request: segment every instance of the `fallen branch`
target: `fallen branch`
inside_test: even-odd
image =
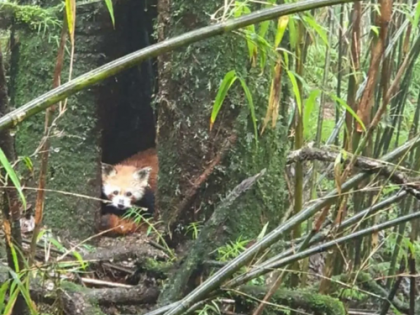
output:
[[[104,306],[117,304],[124,305],[131,305],[152,304],[156,302],[160,292],[156,287],[137,286],[129,289],[118,288],[110,289],[88,289],[80,287],[80,288],[71,283],[66,283],[55,297],[49,297],[48,300],[50,302],[54,301],[58,298],[60,300],[63,310],[66,315],[93,315],[91,314],[100,315],[104,314],[99,309],[98,305]],[[45,294],[45,292],[32,292],[33,296],[40,298],[42,301]]]
[[[338,299],[312,291],[304,289],[300,289],[294,290],[290,289],[280,288],[274,294],[272,298],[272,302],[266,302],[266,306],[274,314],[278,311],[280,307],[286,310],[295,310],[302,309],[306,312],[301,314],[314,314],[337,315],[343,315],[347,314],[343,303]],[[246,285],[241,287],[237,290],[230,291],[240,303],[239,305],[249,306],[244,310],[240,310],[241,314],[257,304],[253,302],[261,301],[267,293],[268,288],[261,286]]]
[[[111,248],[102,248],[97,250],[96,252],[84,255],[83,259],[87,261],[97,261],[97,262],[110,260],[114,261],[119,261],[126,260],[130,258],[143,258],[152,257],[156,259],[165,259],[167,256],[162,252],[159,256],[159,252],[153,248],[148,245],[142,244],[146,246],[141,246],[137,245],[120,247],[109,249]]]
[[[124,246],[120,246],[113,248],[99,248],[94,252],[83,255],[83,260],[87,262],[104,262],[111,261],[115,262],[124,261],[130,259],[138,259],[143,260],[147,258],[152,258],[156,260],[164,260],[168,257],[166,254],[157,250],[153,247],[146,243],[141,245]],[[69,255],[62,261],[72,261],[76,260],[76,258]]]
[[[408,179],[405,173],[412,173],[413,171],[391,163],[360,156],[356,158],[355,166],[366,173],[375,173],[384,177],[387,177],[390,181],[399,186],[408,193],[420,201],[420,184],[414,181]],[[287,164],[306,161],[315,160],[327,162],[334,162],[340,152],[328,151],[325,149],[319,149],[306,147],[295,151],[290,152],[287,158]],[[346,165],[350,162],[350,158],[343,163]],[[349,157],[353,157],[351,153],[347,153]]]

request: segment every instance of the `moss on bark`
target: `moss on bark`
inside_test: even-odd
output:
[[[299,309],[303,309],[306,313],[310,313],[316,315],[344,315],[347,313],[342,302],[334,298],[307,290],[292,290],[283,288],[278,290],[273,296],[270,301],[271,305],[267,305],[263,313],[264,315],[279,314],[279,310],[285,310],[284,314],[289,313],[285,311],[290,308],[295,310]],[[252,309],[258,305],[254,299],[250,299],[245,296],[249,296],[259,300],[263,299],[267,291],[266,288],[254,286],[246,286],[240,288],[240,292],[246,293],[244,295],[237,295],[241,304],[236,311],[242,312],[241,307],[244,307],[248,310]]]
[[[100,154],[95,95],[97,87],[79,93],[69,98],[66,113],[56,122],[57,126],[50,138],[51,147],[47,178],[47,190],[62,191],[98,198],[100,194],[99,168]],[[46,92],[52,88],[52,80],[60,33],[60,29],[49,28],[46,33],[37,32],[29,28],[19,28],[15,34],[17,41],[13,48],[10,86],[12,106],[17,107]],[[62,236],[67,235],[79,238],[87,237],[93,233],[95,213],[99,206],[97,201],[76,196],[66,195],[59,192],[47,192],[44,216],[44,223]],[[109,17],[101,2],[78,5],[75,54],[73,78],[99,65],[103,60],[100,45],[106,32],[96,30],[107,27]],[[29,119],[18,126],[16,136],[16,148],[19,156],[31,156],[36,150],[43,136],[44,128],[44,112]],[[39,164],[38,155],[31,157],[35,167],[34,177],[27,185],[36,188],[38,177],[37,168]],[[63,83],[68,80],[69,54],[67,52],[65,63],[61,78]],[[29,200],[34,204],[35,192],[29,194]]]
[[[287,145],[285,130],[280,121],[274,129],[268,129],[259,139],[258,148],[255,143],[253,124],[247,102],[239,82],[231,89],[212,130],[209,130],[209,121],[215,96],[221,81],[227,72],[233,70],[245,80],[252,93],[258,122],[263,121],[266,111],[271,80],[272,60],[268,61],[263,76],[260,69],[250,67],[245,38],[236,34],[229,34],[202,41],[159,58],[160,101],[158,105],[158,147],[160,168],[158,188],[158,207],[165,222],[170,222],[196,179],[205,175],[209,166],[220,154],[226,138],[236,135],[237,140],[230,148],[225,158],[221,160],[198,190],[195,196],[185,207],[181,216],[177,218],[178,228],[193,221],[211,218],[206,224],[199,237],[160,297],[159,303],[164,304],[180,298],[194,286],[194,276],[199,270],[200,262],[218,247],[239,239],[254,240],[268,221],[270,229],[278,224],[282,215],[285,196],[283,173]],[[220,7],[220,1],[176,0],[160,0],[159,5],[159,41],[212,23],[209,17]],[[266,169],[264,177],[256,183],[252,189],[226,207],[221,202],[222,198],[243,180],[258,173]]]
[[[242,181],[266,168],[268,173],[251,194],[247,194],[235,205],[235,209],[240,209],[231,227],[233,239],[241,235],[245,238],[254,238],[260,231],[262,226],[269,220],[271,228],[278,223],[283,211],[282,206],[285,198],[283,178],[284,157],[287,144],[284,130],[279,122],[274,130],[268,130],[259,139],[259,147],[255,148],[254,130],[246,100],[239,84],[234,86],[221,110],[212,132],[209,131],[209,120],[214,99],[219,85],[225,74],[233,69],[245,79],[252,93],[256,109],[257,119],[261,122],[267,107],[272,63],[268,61],[265,75],[260,75],[260,69],[250,69],[245,39],[237,34],[229,34],[200,42],[161,57],[159,63],[160,101],[158,107],[158,146],[160,165],[158,196],[158,205],[164,220],[168,222],[193,181],[204,173],[209,164],[219,153],[224,140],[233,134],[237,134],[237,141],[225,158],[215,169],[207,180],[198,191],[196,197],[183,214],[184,221],[189,222],[203,218],[194,215],[194,210],[200,209],[200,213],[208,218],[221,198],[230,190]],[[161,0],[159,4],[160,23],[158,27],[160,40],[178,35],[185,32],[211,23],[209,16],[218,9],[220,1]]]

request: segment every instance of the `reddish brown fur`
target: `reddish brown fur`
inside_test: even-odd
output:
[[[111,230],[105,233],[105,234],[109,236],[122,236],[133,233],[138,232],[146,232],[148,227],[144,222],[137,224],[132,220],[128,219],[124,219],[115,215],[111,214],[106,214],[101,219],[101,224],[100,228],[104,231],[107,230]]]
[[[158,158],[156,150],[152,148],[138,153],[115,165],[117,172],[121,170],[121,166],[133,166],[136,170],[145,167],[150,167],[152,168],[149,179],[149,184],[153,192],[155,192],[157,187],[158,163]],[[124,235],[147,230],[147,225],[143,223],[138,224],[129,219],[122,219],[122,218],[112,214],[102,215],[100,229],[105,230],[113,229],[105,234],[107,235],[112,236]]]
[[[120,168],[120,166],[132,166],[138,169],[145,167],[150,167],[152,168],[149,179],[149,183],[153,191],[156,191],[157,185],[157,176],[159,168],[158,162],[158,158],[157,154],[156,149],[152,148],[138,153],[115,165],[115,169],[118,171]]]

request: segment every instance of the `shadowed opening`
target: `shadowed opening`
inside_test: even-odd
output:
[[[155,146],[155,139],[156,131],[155,127],[156,117],[151,105],[152,99],[157,87],[157,67],[156,60],[148,60],[140,65],[125,71],[107,81],[101,89],[98,104],[100,115],[102,131],[101,147],[102,151],[102,162],[109,164],[115,164],[138,152]],[[126,0],[117,2],[114,7],[116,24],[115,30],[106,42],[104,48],[107,61],[111,61],[130,53],[153,44],[155,41],[152,35],[154,21],[157,16],[156,0]]]
[[[125,71],[116,76],[109,79],[99,88],[98,103],[98,113],[100,121],[101,135],[102,162],[113,165],[118,163],[141,151],[155,147],[156,127],[156,116],[151,104],[157,88],[157,60],[148,60],[138,66]],[[155,42],[153,35],[154,29],[153,25],[157,16],[156,0],[123,0],[115,3],[114,7],[115,17],[115,29],[109,30],[103,45],[105,62],[109,62],[128,54],[151,45]],[[101,198],[107,198],[102,193]]]

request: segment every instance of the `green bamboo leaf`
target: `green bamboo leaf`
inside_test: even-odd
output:
[[[83,270],[84,269],[85,269],[87,264],[84,261],[82,256],[77,251],[73,251],[72,253],[73,255],[80,264]]]
[[[251,61],[256,51],[256,46],[253,39],[254,38],[256,34],[255,29],[255,25],[250,25],[245,27],[245,29],[248,31],[244,34],[246,34],[246,39],[248,50],[249,58]],[[243,13],[246,15],[251,13],[251,11],[248,6],[244,6],[243,9]]]
[[[24,297],[25,301],[29,308],[32,314],[38,314],[31,299],[29,290],[29,286],[25,286],[22,282],[18,274],[12,270],[9,270],[10,273],[14,281],[13,282],[17,284],[18,288],[16,291],[21,292],[22,296]],[[29,284],[29,278],[26,277],[25,283]]]
[[[258,132],[256,120],[255,109],[252,96],[248,87],[245,81],[241,78],[239,78],[241,84],[245,93],[248,103],[254,128],[254,133],[256,144],[257,147],[258,145]]]
[[[257,237],[257,241],[260,241],[266,234],[269,222],[267,222],[263,227],[263,228]]]
[[[301,115],[302,114],[302,110],[301,97],[297,82],[295,75],[292,71],[287,70],[287,73],[292,84],[292,87],[294,95],[295,96],[299,114]]]
[[[235,4],[235,6],[233,10],[233,16],[236,18],[240,17],[241,15],[242,17],[243,8],[245,5],[241,2],[236,1]]]
[[[307,15],[304,17],[304,21],[309,24],[310,27],[315,30],[316,33],[318,34],[325,44],[325,45],[329,46],[328,37],[325,30],[323,29],[321,25],[319,25],[311,15]]]
[[[13,184],[17,190],[22,201],[23,206],[26,210],[26,200],[21,187],[20,182],[16,174],[8,160],[4,153],[2,149],[0,147],[0,163],[2,164],[6,171]]]
[[[10,295],[9,300],[7,304],[3,313],[4,314],[11,314],[11,311],[15,303],[19,292],[19,288],[16,287],[14,290],[11,290],[12,293]]]
[[[379,37],[379,28],[376,26],[372,26],[374,25],[370,26],[372,32],[373,31],[377,37]]]
[[[7,280],[1,285],[0,290],[0,312],[4,310],[5,306],[6,291],[9,289],[10,281],[11,280]]]
[[[112,0],[105,0],[105,3],[109,12],[111,19],[112,23],[115,29],[115,20],[113,7]]]
[[[66,253],[66,248],[59,242],[54,238],[53,237],[49,237],[48,240],[59,250],[64,253],[65,251]]]
[[[413,29],[416,29],[418,25],[420,17],[420,2],[417,2],[416,7],[414,18],[413,25],[412,23]]]
[[[319,96],[321,92],[319,89],[315,89],[310,92],[310,94],[303,104],[305,104],[304,109],[304,115],[303,119],[304,123],[304,127],[306,130],[309,126],[309,122],[310,118],[312,112],[315,107],[317,97]]]
[[[268,20],[260,23],[259,31],[258,33],[261,37],[265,37],[266,34],[269,28],[271,22],[272,21]],[[268,2],[265,6],[265,8],[268,8],[273,6],[276,2],[276,0],[268,0]]]
[[[287,16],[283,16],[278,19],[278,23],[276,36],[275,39],[274,48],[277,48],[281,42],[284,35],[286,29],[289,24],[289,17]]]
[[[291,18],[289,18],[289,26],[288,24],[289,30],[289,36],[290,46],[294,48],[296,47],[298,38],[297,38],[298,36],[295,23],[294,16],[291,16]]]
[[[28,169],[28,170],[32,172],[33,170],[33,164],[30,158],[31,157],[26,156],[24,157],[22,158],[24,159],[22,159],[24,163]]]
[[[329,94],[331,98],[337,102],[346,110],[351,114],[362,127],[365,132],[366,130],[366,128],[362,121],[349,105],[343,100],[335,95],[336,94]]]
[[[271,21],[265,21],[261,23],[260,24],[258,32],[258,35],[262,37],[266,37],[265,36],[269,28],[270,24]]]
[[[219,112],[226,96],[228,91],[237,78],[235,70],[232,70],[227,73],[226,74],[221,84],[214,103],[210,121],[210,130],[211,130]]]
[[[76,5],[75,0],[65,0],[65,4],[66,16],[69,34],[71,43],[74,43],[74,39],[75,19],[75,7]]]

